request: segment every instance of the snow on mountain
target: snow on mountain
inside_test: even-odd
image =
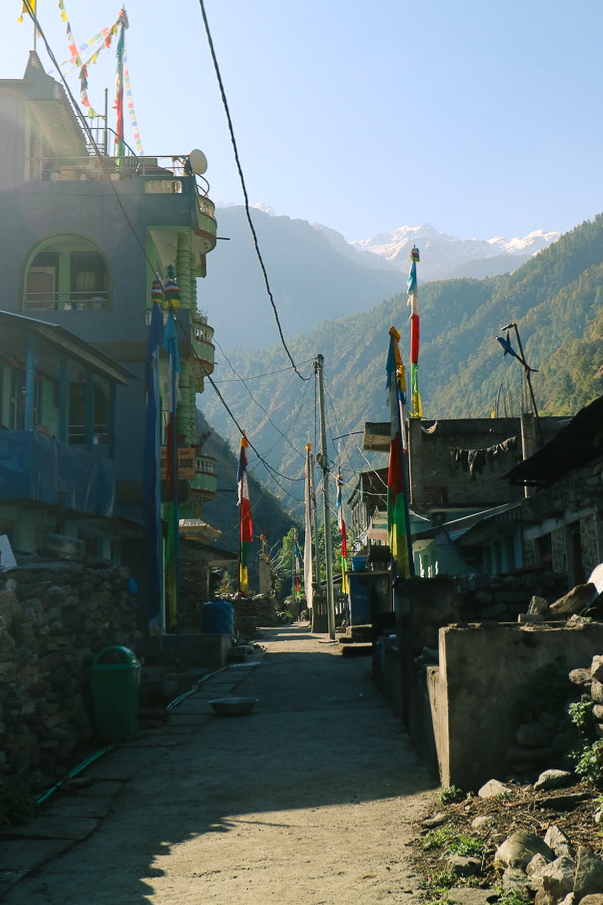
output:
[[[497,237],[490,239],[464,239],[439,232],[428,223],[420,227],[404,226],[391,232],[381,233],[371,238],[350,243],[364,258],[367,253],[374,255],[390,268],[407,271],[410,249],[414,244],[419,248],[421,255],[421,272],[423,280],[444,279],[450,276],[461,276],[466,265],[468,274],[474,262],[496,257],[495,272],[513,271],[529,257],[545,248],[559,237],[560,233],[537,230],[522,238]],[[522,260],[512,260],[515,256]]]

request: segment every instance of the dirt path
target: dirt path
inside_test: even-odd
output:
[[[9,905],[139,905],[233,905],[361,905],[387,902],[414,905],[419,902],[418,883],[407,860],[410,825],[434,798],[433,781],[415,755],[400,725],[370,681],[370,659],[342,658],[334,647],[297,626],[265,631],[260,662],[231,667],[219,673],[173,710],[169,725],[113,751],[89,770],[94,783],[78,794],[79,812],[105,788],[119,789],[111,810],[91,836],[16,884],[3,899]],[[213,716],[207,701],[232,692],[257,696],[260,701],[249,717],[222,718]]]

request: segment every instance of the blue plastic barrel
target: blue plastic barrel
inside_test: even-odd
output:
[[[232,636],[234,635],[234,611],[231,601],[219,600],[206,602],[202,604],[201,615],[201,632],[211,634],[226,634]]]

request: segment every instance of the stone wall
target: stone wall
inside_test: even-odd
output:
[[[532,596],[543,597],[550,605],[561,597],[568,591],[566,574],[543,571],[535,571],[510,575],[483,575],[463,576],[458,579],[458,590],[461,603],[461,619],[467,622],[517,622],[519,614],[527,612]]]
[[[557,571],[569,569],[566,532],[575,525],[579,524],[583,571],[587,577],[603,558],[603,527],[599,510],[603,505],[603,456],[583,467],[571,469],[563,478],[546,488],[540,488],[523,502],[522,510],[526,528],[524,532],[524,562],[532,562],[535,557],[535,546],[537,539],[550,533],[553,558],[553,568]],[[574,576],[570,575],[570,585]]]
[[[135,650],[136,638],[135,624],[136,601],[127,588],[128,570],[105,563],[92,567],[72,562],[49,562],[28,565],[0,574],[0,776],[19,772],[38,773],[43,780],[59,776],[73,764],[76,752],[94,736],[88,678],[92,655],[107,646],[120,644]]]

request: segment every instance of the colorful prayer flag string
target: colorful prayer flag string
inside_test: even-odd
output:
[[[418,383],[419,338],[420,332],[416,264],[420,260],[418,247],[413,246],[410,253],[411,265],[407,283],[407,303],[411,308],[410,321],[411,347],[410,352],[411,371],[410,376],[410,413],[413,417],[422,418],[422,406],[419,392]]]

